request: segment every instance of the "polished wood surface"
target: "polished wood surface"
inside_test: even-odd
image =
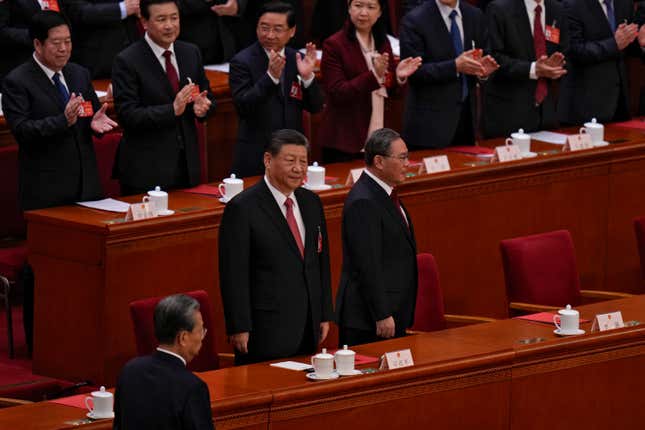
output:
[[[464,155],[448,153],[453,170],[442,174],[411,176],[399,190],[415,225],[419,252],[432,252],[438,261],[447,312],[503,318],[508,315],[499,245],[501,239],[564,228],[573,234],[582,288],[642,292],[638,255],[632,229],[632,218],[645,212],[645,200],[635,198],[645,186],[645,133],[611,126],[606,129],[607,140],[619,142],[606,147],[573,153],[561,153],[558,146],[533,141],[538,157],[509,163],[492,163]],[[226,341],[221,300],[218,288],[217,234],[219,222],[224,206],[211,197],[177,191],[170,194],[169,206],[178,213],[169,217],[127,223],[119,222],[119,215],[73,206],[28,212],[30,259],[37,279],[34,366],[35,373],[67,379],[88,379],[101,384],[113,385],[119,368],[136,352],[127,306],[130,300],[201,288],[206,289],[213,300],[218,325],[212,328],[220,351],[231,351]],[[342,207],[349,188],[342,186],[350,168],[361,166],[358,162],[328,166],[327,175],[338,178],[333,189],[321,193],[329,232],[333,291],[337,289],[342,261],[340,232]],[[57,341],[72,332],[76,334],[65,350],[57,350]],[[411,154],[413,161],[441,152],[429,151]],[[334,330],[326,345],[334,346],[337,338]],[[501,143],[500,139],[484,142],[491,147]],[[246,187],[259,179],[246,179]]]
[[[559,337],[554,334],[552,325],[511,319],[412,336],[352,348],[363,355],[378,356],[384,353],[410,347],[415,361],[414,367],[322,382],[307,381],[304,373],[271,367],[264,363],[198,374],[209,386],[214,418],[218,429],[322,429],[345,427],[364,429],[379,428],[426,429],[432,427],[451,429],[560,429],[601,428],[640,429],[645,416],[642,399],[645,394],[645,324],[599,333],[590,333],[590,322],[580,325],[587,333],[581,336]],[[65,429],[73,427],[67,421],[84,418],[84,410],[52,403],[38,403],[0,411],[0,428],[43,429]],[[581,317],[591,321],[596,314],[620,310],[625,321],[645,321],[645,295],[579,307]],[[92,429],[111,429],[110,419],[86,426]],[[308,357],[295,358],[306,363]]]

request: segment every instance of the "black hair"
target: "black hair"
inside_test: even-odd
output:
[[[392,142],[400,138],[400,134],[393,130],[388,128],[383,128],[374,131],[366,141],[364,150],[365,152],[365,162],[367,166],[373,166],[375,155],[380,155],[385,156],[389,155]]]
[[[292,129],[281,129],[273,132],[269,145],[265,148],[265,152],[269,152],[273,157],[280,153],[282,146],[287,145],[287,144],[304,146],[308,152],[309,148],[308,139],[301,133]]]
[[[177,335],[182,331],[192,331],[195,326],[194,312],[199,310],[200,306],[197,300],[185,294],[175,294],[167,297],[161,300],[156,306],[154,312],[154,325],[155,335],[160,344],[170,345],[174,343]]]
[[[296,14],[293,6],[287,3],[280,1],[272,1],[265,4],[260,8],[256,21],[259,22],[259,20],[264,14],[268,13],[287,14],[287,24],[290,29],[296,25]]]
[[[29,35],[31,40],[38,40],[42,43],[48,38],[49,30],[58,26],[65,25],[69,28],[71,28],[69,22],[63,15],[58,12],[50,10],[41,10],[34,14],[29,25]]]
[[[381,48],[387,39],[387,25],[384,18],[387,16],[388,6],[386,0],[378,0],[381,10],[381,14],[375,23],[372,28],[372,35],[374,39],[375,49]],[[355,30],[356,30],[354,25],[349,16],[347,20],[349,32],[348,36],[352,40],[356,40]],[[352,2],[357,0],[348,0],[348,10]]]

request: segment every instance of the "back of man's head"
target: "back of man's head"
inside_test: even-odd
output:
[[[365,162],[367,166],[372,166],[374,163],[374,159],[376,155],[386,156],[389,155],[391,143],[400,138],[400,134],[393,130],[388,128],[383,128],[374,131],[366,141],[364,150]]]
[[[265,150],[273,156],[279,155],[281,148],[285,145],[293,145],[304,146],[308,152],[309,148],[308,139],[301,133],[292,129],[283,129],[273,132],[272,135],[271,140]]]
[[[154,312],[154,323],[155,335],[159,343],[163,345],[173,345],[179,333],[184,330],[190,332],[194,329],[196,323],[194,318],[195,312],[199,310],[200,306],[198,301],[188,295],[182,294],[177,294],[162,299],[156,306]]]
[[[63,25],[65,25],[70,29],[70,25],[64,16],[57,12],[50,10],[40,10],[33,15],[29,27],[30,41],[37,40],[43,43],[48,37],[50,29]],[[6,56],[11,54],[5,53]]]

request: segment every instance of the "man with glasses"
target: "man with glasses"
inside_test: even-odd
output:
[[[207,331],[204,327],[199,304],[194,298],[181,294],[165,297],[156,306],[154,312],[154,328],[159,347],[151,356],[139,357],[128,362],[122,371],[116,386],[113,429],[117,430],[136,429],[152,429],[159,430],[182,429],[209,430],[214,429],[208,388],[206,384],[185,367],[199,352],[205,335]]]
[[[340,345],[353,345],[374,342],[382,339],[405,336],[405,330],[413,324],[417,287],[416,245],[411,217],[398,198],[397,187],[405,180],[408,163],[408,148],[398,132],[385,128],[374,131],[365,144],[365,156],[366,168],[348,195],[344,205],[342,223],[343,261],[341,279],[336,301]]]
[[[235,147],[232,172],[241,177],[260,175],[263,171],[263,153],[271,138],[271,133],[276,130],[287,129],[303,130],[302,119],[302,111],[317,112],[322,109],[323,101],[322,93],[315,79],[314,70],[316,62],[315,44],[307,43],[305,56],[286,46],[296,30],[294,9],[289,4],[280,2],[271,2],[261,8],[256,30],[258,41],[240,52],[231,60],[229,82],[239,119],[237,142]]]

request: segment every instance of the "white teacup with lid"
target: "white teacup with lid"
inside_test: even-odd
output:
[[[326,348],[322,348],[322,352],[315,355],[311,358],[311,363],[314,368],[315,374],[318,378],[326,378],[331,377],[334,370],[334,356],[328,353],[327,352]]]
[[[314,162],[313,165],[307,167],[307,185],[313,188],[324,186],[325,182],[325,167],[319,166],[317,162]]]
[[[603,124],[599,123],[596,118],[592,118],[590,122],[584,123],[584,127],[580,128],[579,132],[589,134],[594,145],[595,146],[605,146],[608,144],[604,140],[604,128]]]
[[[343,349],[337,350],[335,354],[335,359],[337,372],[341,375],[350,375],[355,373],[355,352],[349,349],[348,350],[348,345],[343,345]]]
[[[519,129],[518,132],[512,133],[510,138],[507,138],[505,142],[507,145],[512,144],[518,146],[521,153],[523,154],[527,154],[530,152],[531,136],[525,133],[523,129]]]
[[[559,309],[558,314],[553,316],[553,321],[556,327],[556,334],[561,334],[565,335],[578,334],[580,333],[579,326],[579,311],[572,309],[571,305],[567,304],[565,309]]]
[[[91,396],[85,397],[85,404],[89,412],[86,414],[90,418],[95,419],[114,418],[113,406],[114,398],[112,393],[106,390],[104,386],[101,386],[99,391],[95,391],[91,392]],[[90,402],[92,403],[92,407],[90,407]]]
[[[243,179],[236,178],[236,174],[232,173],[229,178],[224,178],[222,183],[218,184],[218,188],[224,202],[226,202],[233,198],[236,195],[243,191],[244,185]]]
[[[144,196],[143,202],[149,201],[152,211],[156,216],[170,215],[174,213],[174,211],[168,209],[168,192],[162,191],[160,186],[156,186],[154,190],[148,191],[147,196]]]

